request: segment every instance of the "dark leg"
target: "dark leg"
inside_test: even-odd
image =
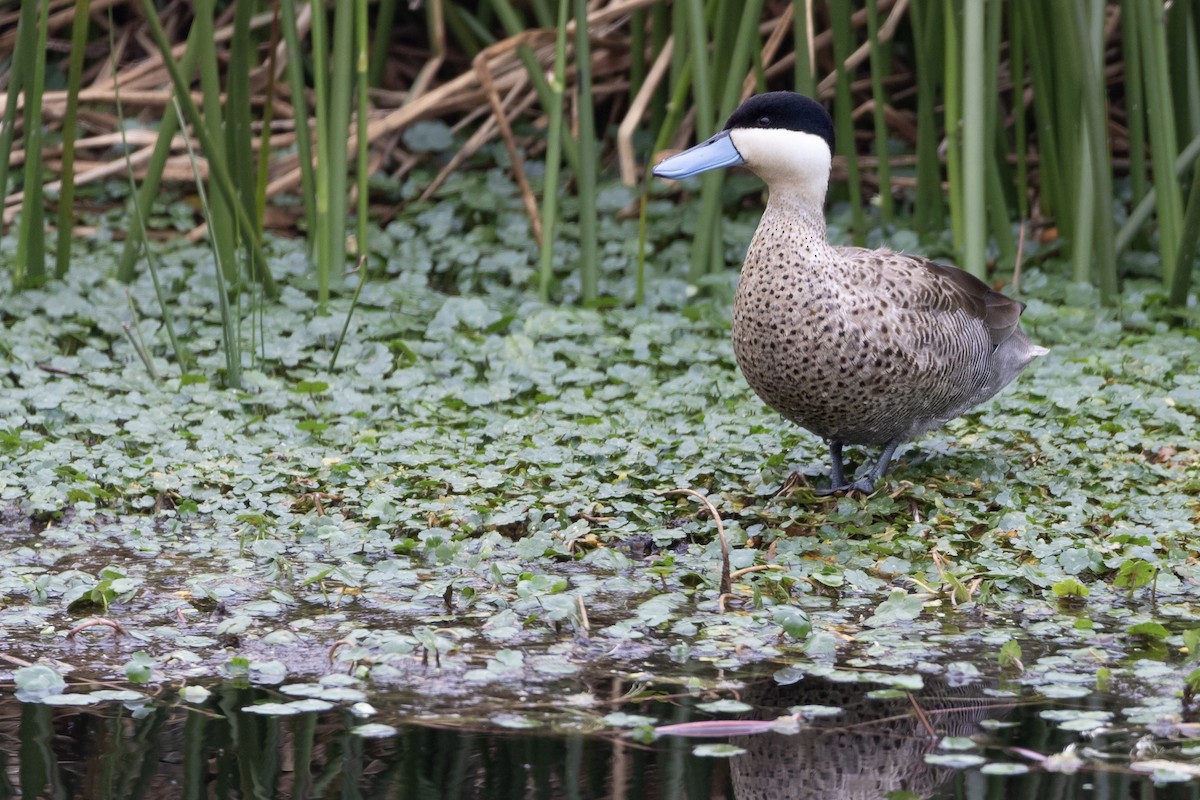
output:
[[[843,442],[832,438],[829,443],[831,460],[831,485],[829,489],[821,489],[816,491],[817,496],[826,496],[853,488],[846,483],[844,475],[843,452]]]
[[[858,491],[868,494],[874,491],[875,486],[885,473],[901,441],[893,439],[886,444],[875,466],[868,475],[860,479],[849,487],[849,490]]]

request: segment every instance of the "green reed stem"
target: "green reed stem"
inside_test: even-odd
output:
[[[332,352],[328,369],[330,373],[334,372],[340,351],[348,334],[354,312],[357,308],[361,293],[369,279],[369,272],[367,268],[367,254],[361,254],[358,258],[356,269],[358,281],[352,296],[350,307],[347,312],[345,320],[337,341]],[[359,0],[360,3],[366,0]]]
[[[1192,185],[1189,194],[1182,228],[1180,249],[1176,262],[1176,268],[1168,287],[1168,301],[1170,305],[1181,308],[1186,306],[1196,262],[1196,258],[1200,236],[1200,168],[1193,168]]]
[[[714,89],[710,72],[709,38],[705,18],[705,9],[701,0],[685,0],[682,7],[686,14],[693,79],[693,98],[695,103],[697,140],[701,140],[711,135],[715,127]],[[712,270],[715,232],[720,230],[720,192],[723,175],[715,171],[701,175],[701,200],[697,223],[697,235],[693,238],[689,274],[693,283]]]
[[[376,87],[381,86],[384,69],[387,63],[393,34],[393,28],[396,10],[399,0],[379,0],[375,20],[375,33],[369,61],[369,85]]]
[[[215,15],[215,0],[197,0],[195,25],[200,26],[198,59],[202,99],[204,111],[202,123],[206,130],[212,149],[204,148],[205,155],[210,162],[224,165],[231,179],[235,165],[230,161],[228,142],[224,127],[221,84],[215,45],[214,19]],[[237,279],[235,253],[239,236],[236,227],[234,206],[238,204],[240,183],[231,183],[232,190],[227,198],[215,186],[215,173],[210,170],[209,185],[212,198],[210,214],[206,214],[209,238],[220,255],[219,262],[225,271],[225,280],[230,283]],[[163,57],[170,58],[169,51]]]
[[[999,92],[992,88],[984,103],[986,117],[985,130],[985,180],[987,196],[987,211],[992,239],[997,247],[999,261],[1007,265],[1016,263],[1017,243],[1012,224],[1012,214],[1015,206],[1013,177],[1008,166],[1009,145],[1000,116],[1001,105]],[[997,88],[999,80],[1005,8],[999,0],[988,2],[985,24],[985,71],[984,86]]]
[[[961,3],[973,4],[968,0],[943,0],[943,29],[945,52],[944,66],[945,70],[945,111],[944,118],[945,140],[945,157],[948,183],[951,226],[955,248],[960,258],[964,257],[966,211],[965,206],[962,153],[964,117],[962,109],[963,95],[963,80],[962,69],[964,61],[960,47],[961,38],[960,19]]]
[[[39,286],[45,282],[45,216],[42,177],[42,102],[45,79],[45,56],[48,31],[49,0],[42,0],[38,5],[36,47],[28,56],[31,60],[24,85],[25,100],[24,115],[25,157],[22,207],[18,231],[16,258],[14,266],[14,286],[25,289]]]
[[[939,95],[935,77],[943,72],[941,60],[943,39],[938,30],[941,8],[939,3],[923,4],[910,5],[917,76],[917,183],[914,208],[914,227],[922,239],[940,235],[945,217],[945,200],[942,188],[941,164],[938,151],[940,134],[936,121],[935,102]]]
[[[242,388],[241,371],[241,355],[240,340],[236,328],[240,315],[235,315],[229,300],[229,291],[225,276],[229,268],[221,264],[221,252],[212,236],[209,237],[214,259],[214,273],[218,308],[221,320],[223,352],[226,366],[226,386],[236,389]],[[211,219],[212,210],[204,187],[204,183],[199,177],[198,160],[192,146],[190,138],[185,137],[188,154],[196,178],[195,182],[201,207],[206,219]],[[181,108],[182,103],[177,95],[175,109],[180,118],[181,127],[183,127],[183,112]]]
[[[1170,87],[1171,77],[1168,73],[1165,34],[1162,25],[1163,7],[1134,0],[1125,5],[1133,13],[1129,22],[1138,28],[1143,75],[1146,80],[1146,100],[1152,167],[1154,178],[1159,235],[1159,252],[1162,263],[1162,275],[1165,286],[1173,286],[1175,266],[1182,240],[1182,195],[1174,174],[1173,166],[1178,153],[1175,131],[1175,117]]]
[[[181,373],[186,373],[192,363],[191,355],[177,335],[172,310],[161,282],[155,257],[148,245],[145,252],[147,264],[169,342],[178,362]],[[145,210],[150,206],[134,201],[131,209],[135,224],[133,229],[143,242],[147,242]],[[130,150],[125,138],[125,129],[122,125],[121,133],[127,180],[129,184],[131,196],[136,195],[136,182],[129,156]],[[118,118],[124,119],[117,70],[112,64],[113,91]],[[111,5],[108,9],[109,53],[115,52],[115,25],[113,21],[113,13]],[[178,109],[176,105],[175,109],[167,109],[167,115],[173,110],[178,126]],[[148,363],[148,368],[153,374],[153,365]]]
[[[598,148],[596,137],[592,85],[590,37],[587,24],[587,0],[573,0],[576,24],[575,57],[577,76],[579,139],[578,144],[579,157],[576,174],[579,208],[581,289],[582,301],[587,305],[593,305],[598,297],[599,266],[596,195]]]
[[[875,137],[875,152],[878,160],[877,175],[879,186],[879,204],[881,220],[885,226],[891,224],[894,212],[894,206],[891,187],[888,133],[885,113],[887,100],[884,90],[883,79],[888,70],[888,49],[879,42],[879,25],[878,0],[866,0],[868,34],[871,51],[870,60],[870,70],[873,105],[873,121]]]
[[[230,42],[228,67],[225,73],[224,134],[231,175],[237,187],[240,201],[253,216],[254,230],[259,233],[264,225],[256,199],[256,173],[252,128],[250,75],[255,66],[253,59],[255,51],[251,38],[251,22],[257,4],[243,1],[235,5],[232,38]]]
[[[179,118],[171,108],[164,108],[164,114],[160,121],[155,145],[145,171],[141,186],[131,198],[129,204],[130,216],[139,215],[144,219],[149,216],[149,211],[158,197],[164,168],[171,152],[172,141],[178,130]],[[146,243],[144,226],[135,226],[129,230],[118,265],[117,280],[128,283],[133,281],[136,261]],[[197,45],[199,27],[193,24],[189,32],[183,55],[179,63],[180,73],[189,76],[194,74],[199,51]]]
[[[303,61],[304,53],[301,49],[297,24],[296,0],[281,0],[280,7],[283,33],[287,54],[286,67],[296,140],[296,147],[301,175],[301,198],[303,203],[310,258],[316,253],[316,232],[319,227],[316,204],[316,190],[312,156],[313,152],[310,130]]]
[[[741,6],[736,35],[733,41],[719,108],[719,119],[725,119],[737,108],[746,72],[752,67],[756,46],[759,42],[758,25],[762,14],[763,0],[746,0]]]
[[[355,0],[355,38],[357,46],[357,56],[355,60],[357,108],[356,121],[356,224],[356,253],[360,258],[359,268],[361,275],[357,294],[366,278],[367,264],[361,257],[369,253],[368,229],[369,215],[369,154],[368,123],[369,119],[368,70],[369,34],[367,0]]]
[[[1009,66],[1012,82],[1012,106],[1016,175],[1013,184],[1016,189],[1016,206],[1019,219],[1026,220],[1030,215],[1028,186],[1029,182],[1027,117],[1024,97],[1026,80],[1026,63],[1024,54],[1026,39],[1020,33],[1018,12],[1014,4],[1009,6],[1008,24],[1010,49],[1009,54]],[[1002,126],[998,126],[998,131],[1002,132]]]
[[[1129,142],[1129,172],[1132,203],[1136,205],[1144,198],[1148,190],[1147,184],[1145,82],[1142,72],[1142,61],[1139,51],[1139,34],[1136,24],[1131,24],[1128,17],[1130,0],[1124,0],[1121,5],[1123,23],[1120,27],[1122,46],[1121,50],[1124,73],[1124,93],[1126,120]]]
[[[847,168],[847,186],[852,214],[851,230],[853,242],[861,247],[866,242],[866,223],[857,158],[857,150],[852,115],[853,109],[849,71],[846,67],[846,61],[853,52],[851,21],[851,8],[849,0],[830,0],[829,6],[833,39],[834,58],[837,70],[836,89],[836,105],[834,115],[837,149],[845,159]]]
[[[559,179],[562,158],[563,124],[563,99],[566,70],[566,48],[569,7],[565,0],[560,0],[556,30],[555,56],[551,83],[552,99],[550,106],[546,110],[549,117],[541,209],[542,237],[539,255],[539,296],[543,302],[548,302],[554,267],[554,245],[557,222]]]
[[[987,116],[983,102],[989,88],[985,86],[984,51],[985,10],[983,2],[965,2],[963,19],[962,138],[962,173],[963,187],[957,199],[961,204],[959,211],[962,220],[963,234],[961,267],[978,278],[986,277],[987,203],[985,179],[985,149]]]
[[[1078,38],[1083,79],[1082,84],[1084,121],[1081,126],[1088,134],[1082,172],[1088,175],[1090,186],[1081,187],[1091,190],[1090,204],[1092,235],[1078,237],[1087,240],[1090,253],[1091,277],[1099,286],[1102,302],[1111,305],[1118,299],[1119,291],[1113,242],[1113,228],[1109,221],[1111,200],[1113,195],[1110,151],[1108,147],[1108,126],[1104,69],[1104,9],[1086,0],[1075,0],[1073,6],[1077,28],[1083,35]],[[1088,199],[1081,190],[1081,200]]]
[[[40,4],[35,2],[23,2],[20,6],[17,28],[17,36],[9,73],[4,114],[0,119],[0,198],[8,194],[8,177],[12,147],[16,126],[18,101],[27,80],[34,72],[35,61],[38,57],[37,46],[38,29],[37,23]],[[20,269],[20,265],[15,265],[13,269]]]
[[[213,143],[177,64],[170,55],[170,46],[154,8],[152,0],[138,0],[144,14],[153,41],[163,55],[165,67],[170,75],[177,99],[182,108],[183,115],[192,125],[204,152],[212,152]],[[247,239],[247,246],[253,267],[253,277],[263,283],[264,290],[270,298],[276,296],[278,289],[266,263],[259,240],[246,209],[236,202],[236,193],[225,163],[220,159],[209,159],[209,171],[216,179],[217,188],[236,211],[241,232]]]
[[[1114,254],[1119,255],[1127,249],[1141,228],[1149,218],[1157,205],[1156,188],[1152,186],[1133,210],[1117,234],[1114,241]],[[1200,135],[1197,135],[1184,149],[1174,163],[1174,173],[1177,178],[1185,173],[1200,156]]]
[[[813,0],[795,0],[795,4],[793,20],[793,37],[795,44],[795,60],[793,72],[794,90],[800,93],[813,98],[816,93],[816,83],[809,50],[809,41],[812,33],[809,29],[809,19]]]
[[[528,45],[522,44],[517,49],[518,58],[525,68],[543,109],[548,109],[553,102],[553,94],[543,68],[532,49]],[[507,35],[514,36],[524,33],[525,27],[509,0],[488,0],[487,7],[494,11]],[[569,131],[564,129],[562,143],[563,153],[570,168],[575,175],[579,175],[582,166],[579,145]],[[452,3],[447,6],[447,11],[455,5]],[[558,0],[563,3],[568,0]]]
[[[327,310],[330,291],[330,274],[333,268],[333,234],[334,224],[331,218],[331,151],[341,146],[330,141],[334,128],[330,120],[331,94],[327,72],[329,61],[327,31],[328,20],[322,3],[319,8],[314,8],[310,33],[313,63],[314,111],[316,147],[315,188],[316,232],[315,237],[315,263],[318,292],[318,306],[321,314]]]
[[[62,126],[63,150],[57,222],[55,272],[56,277],[61,278],[68,272],[70,261],[70,247],[73,232],[75,184],[74,173],[76,130],[78,107],[78,95],[81,87],[84,53],[87,43],[90,0],[76,0],[72,25],[71,45],[67,86],[67,103]]]
[[[324,119],[329,145],[326,149],[328,176],[328,214],[329,233],[327,238],[329,271],[326,276],[325,297],[317,299],[323,314],[326,307],[330,282],[335,278],[340,281],[346,263],[346,233],[349,197],[349,161],[346,142],[350,129],[353,77],[357,56],[354,40],[356,2],[340,2],[335,4],[334,21],[331,40],[332,72]]]

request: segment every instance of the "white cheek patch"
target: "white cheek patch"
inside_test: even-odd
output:
[[[831,153],[825,140],[818,135],[782,129],[768,129],[740,128],[730,131],[730,136],[735,146],[744,159],[747,166],[769,184],[803,184],[824,193],[831,167]]]

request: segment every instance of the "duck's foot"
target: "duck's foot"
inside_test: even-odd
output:
[[[866,495],[873,493],[875,489],[876,481],[868,475],[852,483],[844,483],[840,485],[832,486],[826,489],[817,489],[814,493],[818,496],[830,496],[840,494],[848,494],[856,492]]]
[[[889,441],[885,446],[878,461],[866,476],[852,482],[846,480],[843,459],[843,443],[835,439],[830,441],[831,467],[831,488],[816,491],[817,496],[828,496],[833,494],[858,492],[867,495],[873,493],[876,485],[886,471],[897,448],[901,442],[897,440]]]

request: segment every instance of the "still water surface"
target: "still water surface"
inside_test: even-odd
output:
[[[77,709],[0,699],[0,798],[111,799],[222,798],[386,798],[398,800],[441,798],[635,799],[810,798],[825,800],[947,798],[986,800],[1012,798],[1177,800],[1200,798],[1200,782],[1153,780],[1128,768],[1131,750],[1149,746],[1141,733],[1114,724],[1079,734],[1053,722],[1078,711],[1102,712],[1106,704],[1098,697],[1056,705],[986,695],[976,686],[955,688],[929,683],[919,694],[810,678],[782,686],[769,679],[748,683],[739,698],[753,709],[737,715],[704,713],[697,706],[706,698],[663,690],[613,710],[653,718],[658,725],[741,719],[770,720],[803,707],[806,721],[797,733],[723,736],[633,736],[587,717],[572,724],[566,700],[535,730],[510,730],[517,717],[496,711],[493,725],[446,716],[417,720],[373,696],[377,712],[366,719],[348,707],[281,715],[253,713],[247,708],[296,700],[277,691],[226,684],[215,688],[205,703],[187,704],[170,695],[137,702],[112,701]],[[1090,754],[1075,773],[1037,763],[1034,754],[1056,754],[1073,744]],[[715,743],[732,744],[742,752],[728,757],[698,757],[695,747]],[[1169,742],[1163,755],[1187,763]],[[720,732],[711,724],[695,733]]]

